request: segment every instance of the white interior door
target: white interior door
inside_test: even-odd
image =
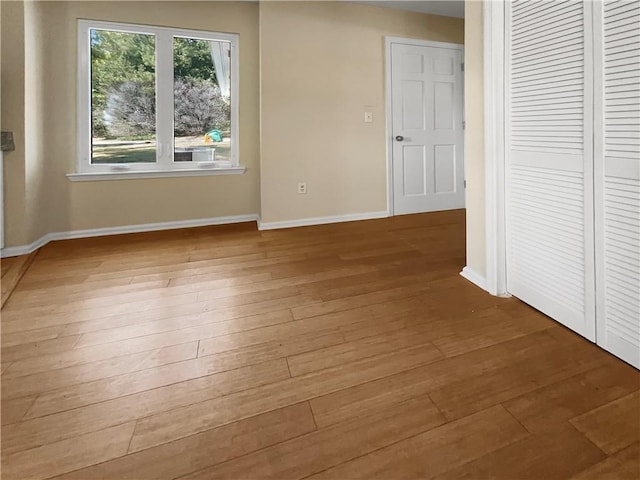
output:
[[[640,369],[640,57],[638,53],[640,46],[640,2],[608,1],[595,3],[596,45],[596,120],[596,163],[595,192],[596,198],[597,344]]]
[[[506,172],[507,291],[589,339],[595,341],[594,231],[593,222],[593,149],[592,50],[589,37],[584,34],[591,24],[591,4],[587,2],[542,2],[526,0],[516,0],[506,3],[506,144]]]
[[[393,211],[394,215],[464,208],[463,98],[462,50],[460,46],[438,47],[399,43],[391,43],[391,56],[392,161]]]

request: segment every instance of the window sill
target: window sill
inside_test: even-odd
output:
[[[81,173],[72,173],[66,175],[69,180],[73,182],[84,181],[98,181],[115,180],[138,179],[161,178],[222,175],[239,175],[245,173],[247,167],[238,166],[236,167],[208,168],[190,169],[162,170],[130,171],[116,172],[118,171]]]

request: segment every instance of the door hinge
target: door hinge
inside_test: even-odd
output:
[[[465,66],[464,62],[462,63],[461,64],[461,71],[464,72],[465,70]]]
[[[465,179],[463,182],[463,186],[466,190],[466,185],[467,183]]]
[[[462,127],[464,131],[466,128],[466,121],[462,121]]]

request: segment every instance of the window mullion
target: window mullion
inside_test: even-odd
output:
[[[173,53],[172,36],[171,32],[161,31],[156,32],[156,61],[157,65],[156,74],[156,128],[158,147],[158,156],[157,154],[158,167],[162,169],[170,169],[173,165],[173,126],[174,118],[173,81]]]

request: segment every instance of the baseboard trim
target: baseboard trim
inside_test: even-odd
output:
[[[486,278],[478,273],[466,265],[460,273],[460,275],[472,283],[484,290],[487,291]]]
[[[12,257],[30,254],[48,243],[52,240],[50,237],[51,234],[46,234],[44,236],[29,244],[25,245],[9,247],[2,248],[0,251],[0,258]]]
[[[165,222],[122,226],[49,233],[28,245],[9,247],[4,248],[0,250],[0,257],[3,258],[24,255],[32,252],[52,241],[103,236],[177,229],[218,225],[258,221],[259,217],[257,214],[244,215],[217,217],[170,222]]]
[[[388,211],[379,211],[375,212],[371,212],[343,215],[337,216],[317,217],[275,222],[263,222],[258,218],[258,226],[259,230],[268,230],[290,228],[308,226],[346,222],[385,218],[389,216]]]
[[[54,232],[46,234],[32,243],[26,245],[7,247],[0,250],[0,258],[12,257],[29,254],[52,241],[124,234],[148,232],[166,230],[248,222],[255,221],[258,226],[259,230],[267,230],[308,226],[364,220],[385,218],[389,216],[387,211],[370,212],[326,217],[318,217],[276,222],[262,222],[259,214],[219,217],[169,222],[154,223],[80,230],[61,232]]]

